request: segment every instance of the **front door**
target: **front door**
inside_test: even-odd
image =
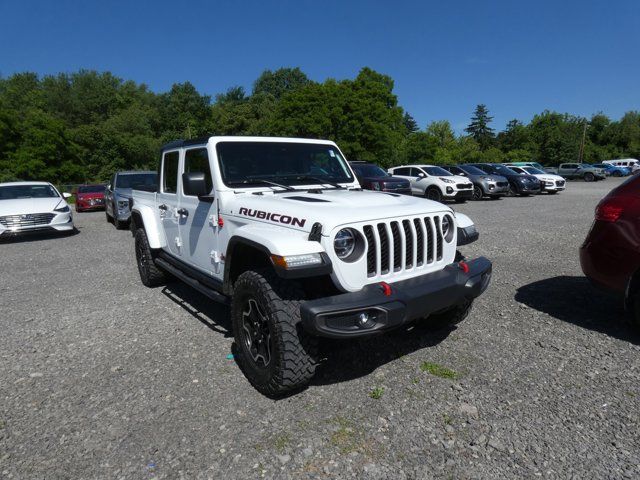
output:
[[[157,196],[157,206],[158,210],[156,213],[165,235],[168,249],[170,253],[176,256],[180,256],[182,252],[182,243],[180,238],[179,229],[180,215],[178,212],[179,208],[178,189],[178,182],[179,162],[180,154],[179,150],[165,152],[163,155],[161,169],[160,187]]]
[[[218,236],[217,199],[200,200],[197,196],[185,195],[181,186],[181,198],[180,205],[182,214],[180,227],[183,244],[183,259],[192,266],[222,280],[223,273],[222,268],[222,253],[218,251]],[[213,196],[213,186],[209,156],[206,146],[199,146],[185,150],[183,166],[183,173],[193,172],[204,173],[209,194]]]

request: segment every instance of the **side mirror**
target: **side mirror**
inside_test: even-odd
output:
[[[427,176],[423,173],[422,172],[418,173],[418,178],[424,178]]]
[[[190,196],[194,196],[201,197],[208,196],[209,192],[206,185],[205,174],[201,172],[189,172],[187,173],[183,173],[182,176],[183,190],[185,195]]]
[[[67,192],[63,192],[62,196],[66,199],[71,197],[73,195]]]

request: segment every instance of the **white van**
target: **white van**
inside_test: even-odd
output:
[[[625,159],[605,160],[601,163],[608,164],[619,167],[628,167],[632,168],[640,163],[637,159],[636,159],[629,158]]]

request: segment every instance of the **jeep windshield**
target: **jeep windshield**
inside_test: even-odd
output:
[[[55,198],[60,196],[56,190],[50,185],[34,184],[36,185],[18,185],[4,186],[0,187],[0,200],[11,200],[27,198]]]
[[[270,185],[266,181],[275,182],[284,186],[315,185],[326,183],[335,187],[340,183],[350,183],[354,180],[346,161],[335,146],[324,144],[281,142],[219,142],[216,147],[222,180],[228,187],[252,187]]]
[[[120,174],[118,174],[116,181],[116,188],[125,189],[145,189],[145,187],[155,187],[157,184],[157,173],[153,172],[149,173]]]

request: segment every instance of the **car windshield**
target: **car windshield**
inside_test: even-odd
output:
[[[227,186],[263,186],[268,181],[275,182],[288,186],[292,185],[352,182],[354,180],[346,161],[335,146],[324,144],[282,142],[219,142],[216,147],[223,181]]]
[[[519,174],[510,168],[503,165],[492,165],[492,166],[488,168],[493,168],[493,169],[497,174],[502,175],[512,175]]]
[[[545,174],[546,172],[534,167],[523,167],[523,169],[527,172],[531,174]]]
[[[97,193],[104,192],[106,186],[102,185],[85,185],[87,186],[82,186],[78,187],[77,192],[78,193]]]
[[[422,167],[425,172],[430,175],[435,176],[451,176],[454,175],[450,172],[440,167]]]
[[[51,185],[35,184],[33,185],[16,185],[0,186],[0,200],[8,200],[30,198],[55,198],[60,196],[56,190]]]
[[[141,187],[151,187],[157,185],[157,175],[154,171],[149,173],[118,174],[116,181],[116,188],[129,189],[127,188],[137,189]]]
[[[382,168],[375,165],[359,164],[352,164],[352,167],[356,174],[362,177],[383,177],[390,175],[384,170]]]
[[[459,166],[458,168],[459,168],[468,174],[473,175],[486,175],[486,172],[485,172],[478,168],[473,166],[467,165],[463,166]]]

